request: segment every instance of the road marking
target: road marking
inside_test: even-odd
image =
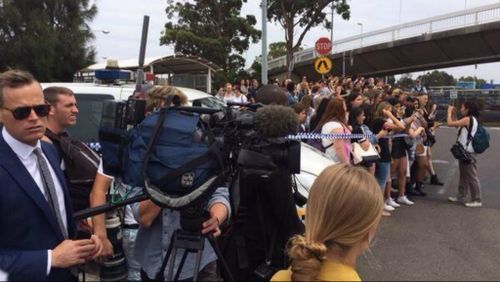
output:
[[[448,164],[451,162],[444,160],[432,160],[432,163],[441,164]]]
[[[500,127],[484,127],[489,130],[500,131]],[[458,129],[458,128],[446,126],[440,126],[440,128],[447,129]]]

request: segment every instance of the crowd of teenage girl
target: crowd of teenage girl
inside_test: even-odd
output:
[[[375,177],[384,194],[384,215],[389,216],[391,212],[402,205],[412,206],[416,197],[427,195],[424,189],[424,180],[429,179],[431,184],[443,186],[434,169],[432,161],[432,147],[435,142],[435,132],[440,123],[435,121],[437,107],[430,100],[424,88],[414,88],[407,91],[392,87],[380,79],[373,78],[352,80],[348,78],[333,77],[326,82],[309,83],[305,77],[298,85],[288,79],[282,85],[286,90],[290,107],[294,108],[300,119],[300,131],[327,134],[363,134],[367,138],[321,139],[322,150],[335,163],[353,164],[351,151],[355,142],[367,151],[372,146],[380,156],[377,160],[365,161],[355,164],[364,168]]]

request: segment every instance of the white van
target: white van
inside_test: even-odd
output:
[[[43,89],[53,86],[65,87],[71,89],[74,93],[77,101],[77,105],[80,112],[77,124],[69,129],[70,134],[74,137],[85,142],[98,142],[98,133],[103,107],[103,100],[126,100],[135,91],[135,85],[104,85],[88,83],[41,83]],[[301,151],[301,173],[296,175],[297,186],[301,194],[307,196],[309,190],[317,176],[328,166],[333,165],[333,163],[326,155],[312,147],[302,142]],[[189,88],[176,87],[188,97],[188,104],[211,108],[222,109],[226,106],[224,102],[208,94],[198,90]]]

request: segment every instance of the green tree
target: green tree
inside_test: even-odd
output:
[[[286,42],[274,42],[276,43],[271,43],[269,46],[268,59],[271,60],[279,57],[284,56],[287,54],[286,46]],[[299,47],[297,51],[302,51],[303,49],[303,47]]]
[[[261,35],[260,31],[255,28],[256,20],[254,15],[240,16],[242,5],[248,0],[207,0],[185,1],[167,0],[166,14],[170,20],[166,24],[160,40],[161,45],[173,44],[176,52],[198,56],[211,61],[223,68],[224,73],[217,78],[218,82],[222,80],[234,81],[240,71],[245,65],[245,59],[241,56],[249,47],[250,42],[257,43]]]
[[[396,82],[395,76],[393,75],[389,75],[387,78],[387,83],[393,86],[395,86]]]
[[[274,42],[276,43],[271,43],[269,46],[268,59],[270,60],[283,56],[285,56],[287,52],[286,49],[286,42]]]
[[[429,87],[434,86],[452,86],[456,85],[456,80],[453,76],[453,75],[448,74],[447,72],[434,70],[434,71],[426,73],[425,74],[418,77],[421,80],[422,84]]]
[[[72,81],[76,71],[94,63],[95,49],[87,44],[94,38],[88,24],[97,13],[96,5],[90,5],[88,0],[3,0],[0,6],[0,71],[9,68],[18,68],[28,70],[40,81]]]
[[[409,89],[414,83],[413,78],[412,80],[412,75],[408,73],[402,75],[400,75],[402,76],[398,79],[397,84],[400,88],[405,89]]]
[[[287,78],[290,78],[293,68],[293,54],[298,51],[306,34],[312,28],[322,24],[328,29],[332,28],[332,24],[327,15],[331,12],[331,5],[333,5],[337,14],[341,15],[343,19],[350,19],[350,7],[345,0],[268,0],[268,18],[272,21],[279,23],[283,28],[285,32],[286,52]],[[296,40],[295,35],[298,35]]]
[[[250,68],[251,68],[251,78],[252,78],[256,79],[260,81],[261,79],[262,69],[262,65],[260,61],[256,60],[255,59]]]

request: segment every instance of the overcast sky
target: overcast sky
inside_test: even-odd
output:
[[[93,43],[97,51],[96,61],[100,62],[109,59],[131,59],[138,58],[143,18],[144,14],[150,16],[148,43],[145,57],[165,56],[173,54],[173,46],[160,46],[159,41],[164,25],[168,20],[164,11],[166,6],[166,0],[94,0],[98,8],[98,14],[90,25],[93,30],[110,30],[108,35],[95,31],[96,38]],[[493,0],[349,0],[351,7],[351,17],[350,21],[344,21],[337,14],[334,20],[334,40],[360,34],[360,27],[357,23],[363,23],[363,32],[373,31],[403,23],[427,18],[461,10],[500,2]],[[500,83],[500,63],[493,63],[471,66],[443,69],[456,77],[470,75],[475,76],[489,80],[494,79],[496,83]],[[249,0],[242,8],[242,15],[250,14],[255,15],[257,22],[256,28],[261,30],[261,19],[260,0]],[[322,27],[318,27],[311,30],[305,37],[303,44],[306,48],[314,46],[314,42],[321,36],[330,37],[330,31]],[[268,23],[268,43],[284,41],[284,31],[276,24]],[[243,56],[247,59],[247,66],[251,64],[256,56],[260,55],[261,48],[260,43],[253,44]]]

